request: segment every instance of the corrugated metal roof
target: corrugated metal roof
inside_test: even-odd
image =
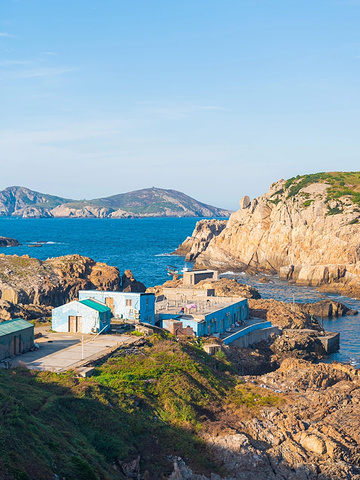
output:
[[[86,300],[81,300],[79,303],[83,304],[98,311],[103,313],[111,310],[110,309],[110,308],[103,304],[95,301],[91,299],[84,299]]]
[[[0,323],[0,336],[15,333],[20,331],[31,327],[35,327],[30,323],[20,318],[19,318],[8,321],[5,321]]]

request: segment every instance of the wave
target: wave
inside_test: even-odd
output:
[[[27,242],[27,245],[65,245],[65,243],[63,242],[44,241],[34,241],[32,242]]]
[[[164,253],[160,254],[156,254],[155,257],[173,257],[174,255],[170,253]]]

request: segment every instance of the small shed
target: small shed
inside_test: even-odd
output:
[[[110,329],[111,313],[111,309],[101,302],[90,299],[86,299],[79,301],[75,300],[59,307],[53,309],[52,314],[52,330],[59,332],[82,333],[88,334],[91,333],[105,333]]]
[[[17,318],[9,321],[0,322],[0,360],[29,351],[30,349],[34,347],[34,325],[21,318]]]

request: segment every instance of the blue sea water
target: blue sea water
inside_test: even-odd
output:
[[[19,247],[11,247],[0,249],[1,253],[22,255],[27,254],[42,260],[51,257],[76,253],[90,257],[97,261],[118,267],[121,273],[126,269],[131,269],[136,279],[141,281],[147,286],[159,285],[168,279],[166,267],[170,264],[179,270],[186,266],[183,257],[170,255],[186,237],[190,236],[199,218],[156,218],[134,219],[27,219],[8,217],[0,217],[0,235],[15,238],[23,245]],[[330,356],[329,360],[335,360],[360,366],[360,315],[329,319],[324,319],[325,330],[340,332],[341,344],[339,352]],[[261,284],[257,276],[231,275],[243,282],[255,286],[264,298],[273,298],[284,301],[313,302],[330,296],[318,293],[314,288],[293,286],[274,278],[270,284]],[[360,301],[340,296],[331,297],[346,304],[350,308],[360,310]],[[30,247],[38,242],[44,242],[41,247]]]
[[[19,247],[8,247],[0,250],[7,254],[28,255],[43,260],[50,257],[71,254],[78,254],[90,257],[97,261],[118,267],[121,273],[126,269],[131,269],[136,279],[143,282],[147,286],[161,284],[168,278],[166,268],[169,264],[182,269],[185,265],[183,257],[169,255],[185,238],[191,234],[199,218],[154,218],[132,219],[55,219],[49,218],[31,219],[0,217],[0,235],[15,238],[23,245]],[[40,248],[29,247],[37,242],[44,242]]]

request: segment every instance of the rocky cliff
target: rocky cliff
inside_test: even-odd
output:
[[[71,255],[53,258],[42,261],[32,258],[27,255],[21,256],[0,254],[0,319],[7,320],[17,315],[29,319],[50,315],[51,307],[55,307],[77,298],[79,290],[87,289],[118,290],[122,288],[121,278],[118,268],[102,263],[96,262],[90,258],[77,255]],[[131,272],[127,270],[123,276],[123,283],[126,291],[145,291],[145,286],[135,280]]]
[[[195,261],[201,252],[205,251],[212,239],[223,231],[226,226],[227,222],[226,220],[217,220],[213,219],[211,220],[202,220],[197,223],[192,236],[187,238],[173,253],[175,255],[185,256],[185,260],[189,262]]]
[[[232,270],[278,274],[283,278],[299,284],[319,286],[324,285],[331,290],[342,289],[360,296],[360,173],[356,172],[348,173],[335,172],[302,176],[274,183],[266,194],[250,201],[249,197],[243,197],[240,203],[240,209],[232,214],[225,228],[217,235],[212,238],[206,248],[197,250],[193,243],[192,254],[196,259],[196,266],[216,268],[222,271]],[[193,234],[201,237],[201,232],[197,231]],[[203,229],[209,228],[204,224]]]
[[[35,217],[90,218],[119,218],[142,217],[227,217],[232,213],[228,210],[205,204],[196,200],[181,192],[175,190],[155,188],[155,187],[129,192],[103,198],[88,200],[73,200],[35,192],[27,188],[14,186],[0,192],[0,216],[17,216],[30,218]]]

